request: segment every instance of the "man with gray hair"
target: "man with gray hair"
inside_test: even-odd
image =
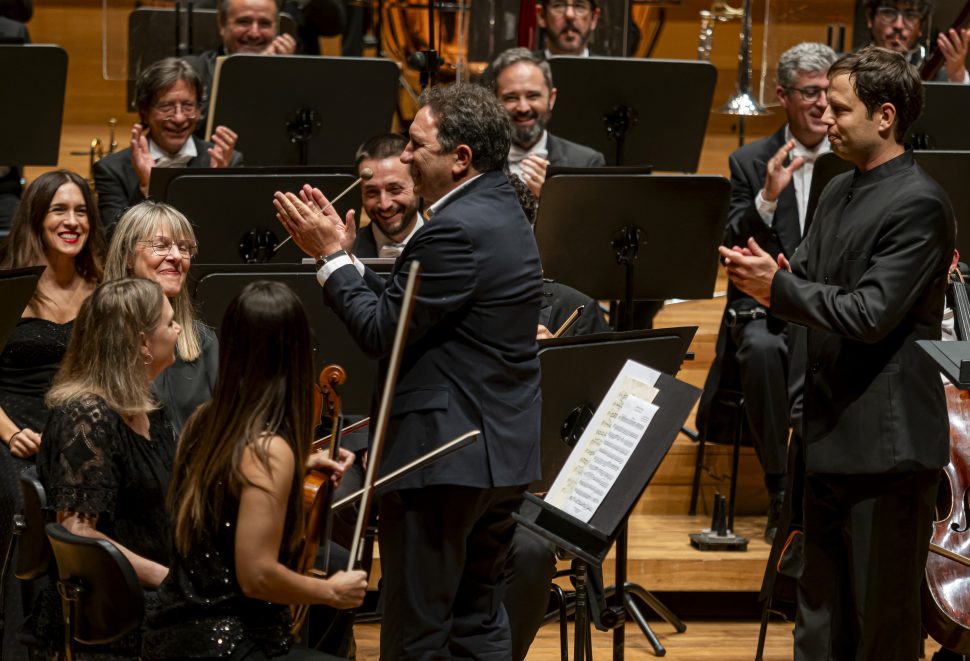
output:
[[[539,476],[539,419],[541,402],[536,337],[542,293],[541,267],[531,227],[503,170],[511,139],[508,116],[488,91],[474,84],[426,89],[400,160],[411,168],[415,191],[427,204],[427,222],[410,237],[385,281],[347,254],[354,242],[353,214],[340,218],[319,191],[305,187],[301,195],[276,193],[275,202],[280,221],[305,253],[317,259],[317,277],[327,302],[367,354],[380,360],[381,373],[386,371],[411,263],[419,262],[423,271],[398,378],[380,469],[384,474],[470,430],[481,430],[475,443],[397,481],[380,496],[379,536],[383,578],[382,657],[392,659],[465,658],[506,660],[512,657],[507,613],[501,603],[503,587],[500,578],[514,530],[513,512],[518,509],[525,487]]]
[[[776,95],[787,116],[787,123],[771,136],[742,147],[730,155],[731,203],[723,243],[727,246],[744,245],[752,236],[772,254],[792,255],[804,235],[806,211],[815,159],[830,150],[822,117],[827,104],[828,70],[837,57],[830,47],[817,43],[801,43],[782,53],[777,70]],[[735,431],[726,427],[729,417],[719,417],[713,393],[739,379],[749,431],[764,471],[764,481],[771,498],[764,538],[770,542],[774,538],[785,496],[788,436],[790,424],[788,390],[788,355],[785,324],[771,317],[756,301],[729,283],[727,304],[717,344],[717,355],[709,373],[697,420],[699,431],[712,438],[729,438]]]
[[[202,85],[198,75],[186,61],[175,58],[167,58],[153,63],[142,72],[136,84],[136,105],[141,120],[132,127],[130,147],[110,155],[94,164],[93,170],[101,219],[107,228],[112,228],[123,210],[142,201],[147,197],[151,172],[154,167],[224,168],[242,165],[242,155],[234,151],[237,135],[225,126],[216,127],[210,143],[192,136],[199,119],[199,103],[202,96]]]
[[[526,183],[538,199],[549,166],[586,167],[598,167],[606,165],[604,155],[588,147],[554,136],[546,130],[556,99],[556,92],[549,63],[526,48],[512,48],[501,53],[491,65],[491,87],[509,115],[512,122],[512,144],[508,159],[509,169]]]

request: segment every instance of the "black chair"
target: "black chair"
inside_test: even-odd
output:
[[[19,580],[30,581],[43,577],[48,573],[53,557],[51,547],[45,531],[47,517],[45,510],[47,503],[44,488],[37,478],[36,468],[31,468],[20,475],[20,480],[24,503],[23,512],[15,517],[15,532],[17,536],[19,548],[15,575]]]
[[[57,523],[48,523],[46,529],[58,569],[57,587],[63,604],[65,660],[74,661],[74,642],[89,645],[102,645],[114,642],[140,627],[144,617],[144,595],[137,576],[131,564],[113,544],[104,540],[75,535]]]

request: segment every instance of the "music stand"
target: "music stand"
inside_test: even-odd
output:
[[[6,102],[0,105],[0,160],[9,165],[57,165],[64,103],[68,56],[63,48],[53,45],[0,45],[0,89],[11,91],[16,90],[16,99],[10,93]]]
[[[697,170],[716,83],[716,68],[708,62],[671,60],[594,57],[553,57],[549,60],[557,90],[557,104],[549,125],[549,132],[600,151],[611,165],[652,165],[655,170],[677,172],[693,172]],[[660,96],[673,102],[657,103]]]
[[[4,302],[3,313],[0,317],[0,352],[4,348],[7,341],[21,318],[23,312],[34,293],[40,276],[47,267],[41,266],[0,270],[0,297]]]
[[[519,514],[512,514],[518,523],[552,542],[579,560],[576,576],[577,583],[575,659],[583,659],[587,632],[585,594],[586,564],[601,565],[614,541],[617,546],[616,569],[616,590],[617,606],[632,615],[647,637],[659,657],[666,653],[650,629],[632,595],[649,605],[682,632],[687,628],[652,595],[639,586],[625,583],[625,570],[621,564],[621,539],[626,533],[626,521],[675,439],[701,391],[660,372],[654,382],[659,391],[653,402],[658,409],[628,461],[611,484],[605,486],[607,493],[588,521],[583,521],[528,492]],[[683,356],[679,342],[656,344],[656,362],[679,363]],[[621,615],[619,625],[614,631],[614,655],[622,657],[623,641],[623,619]],[[599,406],[612,406],[608,395]],[[575,452],[582,453],[586,448],[576,447]],[[598,419],[594,414],[591,425]],[[614,381],[609,390],[614,392]]]
[[[135,112],[135,82],[143,70],[156,61],[173,56],[198,55],[210,50],[218,50],[222,45],[216,10],[197,8],[195,2],[186,1],[187,9],[181,10],[177,1],[175,8],[149,7],[137,7],[128,16],[128,65],[127,104],[129,112]],[[281,11],[278,15],[279,34],[288,34],[298,39],[295,18]]]
[[[966,119],[970,114],[970,86],[941,82],[924,82],[924,104],[922,113],[913,123],[906,135],[905,143],[918,150],[970,150],[970,135],[966,130]]]
[[[306,183],[319,188],[331,199],[354,180],[350,174],[237,174],[235,169],[201,174],[199,170],[183,170],[183,174],[169,183],[164,200],[179,210],[193,223],[199,245],[200,259],[207,263],[229,264],[274,262],[299,264],[304,255],[292,240],[276,250],[287,234],[276,218],[272,200],[275,191],[296,192]],[[350,196],[337,203],[338,213],[343,217],[347,209],[359,207],[359,197]]]
[[[218,65],[214,78],[207,136],[216,125],[229,126],[240,136],[237,145],[249,165],[292,165],[353,164],[358,146],[374,135],[389,131],[396,107],[399,72],[397,65],[389,60],[369,58],[299,56],[245,56],[228,56]]]
[[[803,236],[807,236],[809,228],[813,220],[821,194],[825,187],[836,175],[853,170],[854,165],[833,153],[829,152],[820,156],[816,161],[814,165],[804,228]]]
[[[315,265],[287,264],[279,265],[261,264],[225,265],[193,264],[190,271],[191,289],[201,320],[217,331],[229,302],[250,282],[265,280],[283,282],[292,288],[303,302],[316,339],[315,366],[317,372],[327,364],[338,363],[347,371],[347,379],[341,390],[344,411],[365,414],[371,410],[377,374],[377,363],[361,351],[340,320],[323,302],[322,289],[317,281]]]

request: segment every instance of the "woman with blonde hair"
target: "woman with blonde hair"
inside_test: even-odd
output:
[[[185,284],[191,261],[197,254],[198,246],[192,226],[183,214],[167,204],[145,201],[127,209],[114,230],[106,259],[104,278],[108,281],[130,276],[145,278],[157,282],[171,302],[176,318],[182,329],[177,346],[175,364],[161,375],[154,385],[157,396],[164,405],[177,433],[194,410],[202,403],[210,399],[218,369],[218,344],[212,331],[196,318],[193,304]]]
[[[43,400],[63,355],[79,308],[101,278],[104,244],[96,206],[86,182],[77,174],[66,170],[58,170],[40,175],[28,187],[16,210],[10,234],[0,249],[0,269],[45,266],[34,295],[29,302],[0,357],[0,438],[17,460],[31,460],[38,451],[48,415]]]
[[[152,393],[152,381],[175,360],[174,352],[180,330],[171,305],[158,284],[144,279],[128,278],[100,285],[82,306],[63,362],[46,400],[52,412],[37,461],[39,477],[45,489],[48,503],[62,525],[75,534],[109,540],[128,558],[144,587],[156,589],[168,572],[169,555],[168,534],[170,519],[164,504],[176,448],[175,433]],[[52,588],[42,595],[35,635],[56,648],[62,629],[57,596]]]

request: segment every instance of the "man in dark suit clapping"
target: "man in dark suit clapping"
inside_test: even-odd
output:
[[[422,276],[394,398],[381,470],[391,470],[473,428],[483,432],[475,443],[397,482],[380,500],[379,525],[384,596],[381,653],[389,659],[463,658],[504,660],[511,657],[509,631],[499,579],[515,526],[510,516],[520,504],[525,486],[538,477],[540,400],[536,332],[542,290],[540,261],[531,228],[502,169],[511,143],[508,116],[490,93],[479,86],[455,85],[426,91],[401,159],[411,167],[416,192],[428,203],[427,223],[410,238],[386,282],[344,253],[353,244],[353,218],[340,219],[318,191],[305,190],[306,201],[292,194],[277,194],[275,202],[281,221],[303,251],[318,259],[318,276],[329,304],[368,354],[378,357],[385,369],[400,311],[406,276],[412,261],[420,261]]]
[[[900,54],[878,47],[837,59],[829,71],[828,107],[823,117],[833,152],[854,164],[856,169],[833,179],[822,194],[812,227],[791,261],[764,252],[752,238],[744,248],[720,248],[731,281],[782,320],[807,327],[807,371],[805,375],[803,417],[806,476],[804,488],[805,567],[799,582],[799,604],[795,632],[795,660],[844,659],[916,660],[921,640],[920,585],[926,560],[940,470],[948,461],[948,421],[939,373],[915,343],[919,339],[939,339],[946,279],[953,254],[955,226],[952,208],[944,190],[919,167],[901,141],[922,107],[921,83],[915,69]]]

